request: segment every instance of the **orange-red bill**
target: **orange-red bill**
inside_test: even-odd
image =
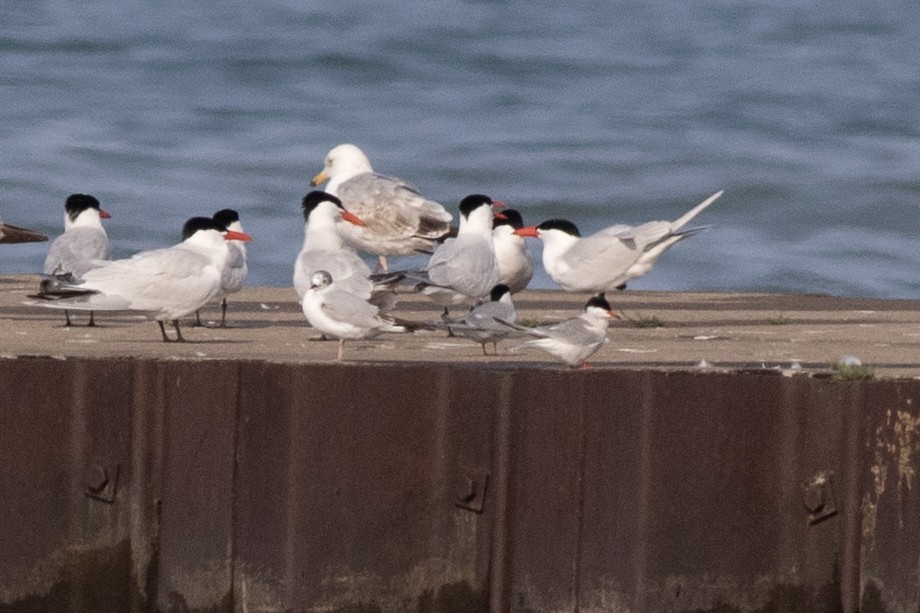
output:
[[[366,224],[361,218],[354,214],[348,211],[342,211],[341,215],[343,219],[355,225],[360,226],[366,226]]]
[[[251,241],[253,240],[251,236],[245,233],[236,231],[229,230],[224,233],[225,240],[230,240]]]
[[[107,211],[100,209],[99,208],[99,213],[100,217],[105,219],[110,218],[111,218],[111,216]]]
[[[506,208],[507,206],[504,202],[496,200],[493,200],[492,205],[493,209],[495,209]]]
[[[536,226],[526,226],[515,230],[514,233],[519,236],[526,237],[538,238],[538,231]]]

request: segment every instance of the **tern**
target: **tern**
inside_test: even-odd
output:
[[[310,325],[326,335],[339,339],[337,361],[343,361],[344,345],[346,340],[373,338],[383,332],[404,332],[405,328],[381,316],[377,307],[348,291],[338,289],[331,276],[327,271],[321,270],[312,275],[310,288],[305,293],[302,304],[303,312]]]
[[[426,266],[427,279],[421,284],[420,290],[437,303],[445,307],[463,304],[474,306],[487,296],[493,287],[500,282],[501,276],[495,253],[492,234],[493,218],[493,207],[504,207],[503,203],[481,194],[473,194],[464,198],[459,205],[460,221],[456,237],[447,239],[435,249]]]
[[[366,155],[354,144],[342,144],[331,149],[326,156],[323,170],[312,178],[311,185],[316,186],[326,182],[325,190],[341,199],[344,207],[364,220],[365,225],[342,228],[344,238],[358,249],[378,256],[383,270],[387,270],[386,256],[415,254],[420,250],[429,250],[435,240],[448,233],[452,217],[441,204],[425,198],[413,187],[400,179],[375,173]]]
[[[226,328],[227,295],[238,292],[244,287],[248,272],[247,256],[245,242],[238,240],[227,240],[229,254],[222,275],[221,292],[218,298],[221,304],[221,319],[219,327]],[[240,233],[244,233],[238,212],[232,209],[222,209],[214,214],[212,218],[222,229]],[[201,326],[199,314],[196,309],[196,325]],[[189,237],[183,235],[183,240]]]
[[[339,198],[324,191],[311,191],[302,198],[302,208],[304,220],[304,244],[294,264],[293,284],[300,303],[312,284],[313,275],[322,270],[327,271],[336,281],[336,287],[364,299],[370,298],[374,285],[370,278],[371,270],[357,253],[345,243],[339,230],[340,226],[351,225],[363,226],[363,220],[344,208]]]
[[[646,274],[665,251],[679,241],[704,228],[680,229],[724,193],[720,190],[674,221],[651,221],[635,227],[619,224],[582,238],[574,222],[562,219],[550,219],[536,226],[527,226],[514,231],[519,236],[540,238],[543,242],[542,262],[547,273],[563,290],[603,292],[614,289],[623,289],[628,281]]]
[[[511,293],[514,294],[526,289],[533,275],[533,263],[522,236],[515,234],[516,230],[524,227],[523,221],[519,211],[512,209],[503,209],[500,215],[496,215],[493,224],[493,243],[500,273],[500,282],[508,286]]]
[[[128,310],[147,312],[158,323],[164,343],[169,341],[163,321],[171,322],[176,332],[176,341],[183,341],[178,319],[188,315],[220,296],[222,275],[230,251],[227,242],[231,240],[250,241],[251,237],[247,234],[224,229],[211,218],[197,217],[188,220],[183,229],[184,241],[172,247],[141,252],[129,258],[107,262],[85,273],[81,282],[68,283],[52,276],[43,281],[40,294],[29,297],[43,301],[32,304],[53,308],[84,310]]]
[[[101,221],[110,217],[109,213],[100,208],[100,202],[94,197],[87,194],[71,194],[65,199],[64,232],[51,243],[44,263],[43,272],[47,275],[56,275],[74,281],[79,281],[86,272],[96,267],[110,257],[109,239]],[[69,312],[65,310],[65,326],[72,326]],[[94,313],[90,311],[89,326],[95,326]]]
[[[493,345],[494,355],[498,355],[497,343],[508,336],[512,330],[506,324],[502,324],[498,320],[514,324],[517,320],[517,313],[511,297],[511,290],[506,284],[498,284],[490,291],[490,300],[476,307],[465,316],[461,318],[446,321],[446,326],[456,335],[467,337],[480,344],[484,355],[488,355],[486,347],[489,342]]]
[[[587,359],[608,342],[607,335],[608,325],[611,319],[618,318],[602,293],[590,298],[586,303],[584,312],[580,316],[552,325],[529,328],[516,325],[511,322],[504,322],[508,327],[538,338],[523,343],[509,350],[513,352],[532,347],[545,351],[572,367],[589,368]]]

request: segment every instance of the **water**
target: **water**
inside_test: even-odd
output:
[[[696,220],[713,228],[675,246],[635,288],[674,290],[788,291],[888,297],[920,297],[920,250],[915,239],[920,221],[920,20],[912,3],[758,1],[552,2],[403,0],[399,3],[270,1],[247,2],[7,0],[0,12],[0,216],[54,235],[60,232],[64,197],[77,190],[94,194],[113,215],[107,224],[116,257],[175,242],[186,217],[235,207],[255,240],[250,249],[251,284],[287,286],[303,235],[298,203],[331,146],[350,141],[366,150],[376,170],[406,179],[451,210],[468,193],[483,192],[510,203],[534,224],[549,216],[570,218],[587,233],[607,225],[673,218],[720,188],[727,193]],[[47,245],[4,246],[0,273],[40,271]],[[532,287],[553,287],[540,266]]]

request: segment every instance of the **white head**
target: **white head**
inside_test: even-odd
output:
[[[326,187],[326,191],[333,191],[337,185],[357,175],[372,172],[372,168],[368,158],[357,146],[350,144],[341,144],[330,150],[325,157],[324,166],[321,172],[312,178],[311,185],[316,186],[327,181],[330,183]]]

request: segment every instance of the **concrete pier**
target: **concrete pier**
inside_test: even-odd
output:
[[[920,301],[777,294],[639,292],[627,291],[608,295],[612,307],[627,319],[612,323],[608,343],[590,360],[595,368],[613,368],[677,370],[697,369],[704,360],[712,371],[802,368],[799,372],[825,374],[842,356],[855,356],[878,377],[920,377]],[[0,277],[0,354],[11,356],[120,357],[188,359],[239,359],[297,363],[331,362],[336,358],[336,343],[311,340],[318,335],[308,327],[291,288],[247,288],[230,298],[227,328],[193,328],[183,321],[186,344],[163,344],[156,324],[137,313],[97,313],[98,327],[85,327],[86,316],[77,312],[74,327],[64,328],[62,311],[22,305],[38,286],[37,276]],[[435,330],[421,330],[405,334],[386,334],[371,340],[346,343],[346,363],[400,362],[477,364],[490,368],[526,366],[561,368],[548,355],[534,349],[508,355],[507,350],[521,341],[511,338],[501,342],[499,357],[483,357],[479,344]],[[545,324],[580,314],[588,296],[554,291],[526,291],[514,298],[521,320]],[[438,322],[440,310],[422,295],[401,292],[395,316],[413,322]],[[216,306],[202,310],[203,321],[216,322],[220,314]]]

